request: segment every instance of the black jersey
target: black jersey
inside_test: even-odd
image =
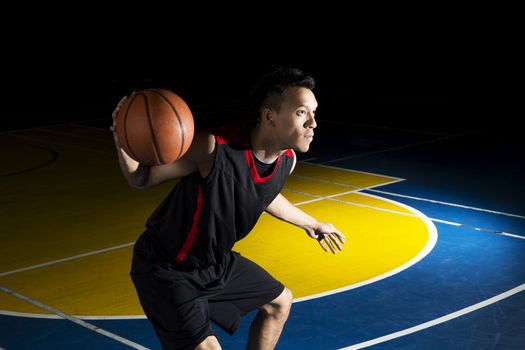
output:
[[[211,265],[222,262],[226,254],[230,252],[235,242],[242,239],[252,230],[260,216],[266,208],[281,191],[293,165],[295,154],[290,149],[277,158],[267,176],[259,176],[252,151],[247,128],[241,125],[233,125],[211,131],[216,137],[216,151],[214,165],[208,176],[203,179],[198,172],[182,178],[175,187],[147,220],[146,226],[151,229],[153,239],[164,257],[177,265],[193,268],[205,268]]]

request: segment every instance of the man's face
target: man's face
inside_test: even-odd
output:
[[[276,128],[276,135],[278,139],[282,144],[285,149],[292,149],[299,152],[307,152],[313,139],[314,133],[314,129],[317,125],[315,119],[315,114],[318,104],[313,92],[309,89],[302,87],[294,87],[288,89],[280,107],[279,112],[274,111],[275,116],[274,121]]]

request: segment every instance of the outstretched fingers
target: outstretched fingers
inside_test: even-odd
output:
[[[319,237],[318,242],[322,249],[326,252],[328,252],[328,246],[327,248],[325,241],[324,243],[324,238],[320,238]]]
[[[339,231],[335,229],[334,228],[334,232],[332,232],[332,235],[338,239],[338,241],[342,243],[343,244],[345,244],[346,240],[346,236]]]
[[[318,241],[321,247],[327,252],[330,250],[333,254],[337,254],[337,250],[342,251],[343,249],[343,245],[345,242],[345,236],[341,233],[336,230],[334,232],[325,234],[319,236]]]

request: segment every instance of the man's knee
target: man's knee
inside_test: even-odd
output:
[[[221,350],[221,347],[216,337],[214,336],[208,336],[205,340],[200,343],[195,349],[196,350]]]
[[[285,287],[282,293],[275,299],[269,303],[262,306],[261,309],[266,313],[273,316],[283,316],[287,317],[291,308],[293,297],[291,290]]]

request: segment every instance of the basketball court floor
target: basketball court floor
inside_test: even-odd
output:
[[[277,349],[525,349],[525,200],[523,141],[489,131],[457,130],[438,132],[320,120],[310,152],[302,156],[283,193],[290,201],[318,219],[331,222],[348,237],[343,253],[327,254],[301,230],[264,214],[252,233],[236,245],[235,250],[259,263],[294,292],[294,304]],[[146,218],[176,183],[172,181],[143,191],[129,187],[121,174],[108,121],[61,124],[0,132],[0,184],[2,223],[0,253],[0,349],[160,349],[152,328],[143,314],[129,276],[132,245],[143,230]],[[245,317],[237,334],[231,337],[216,327],[223,349],[244,349],[253,312]]]

